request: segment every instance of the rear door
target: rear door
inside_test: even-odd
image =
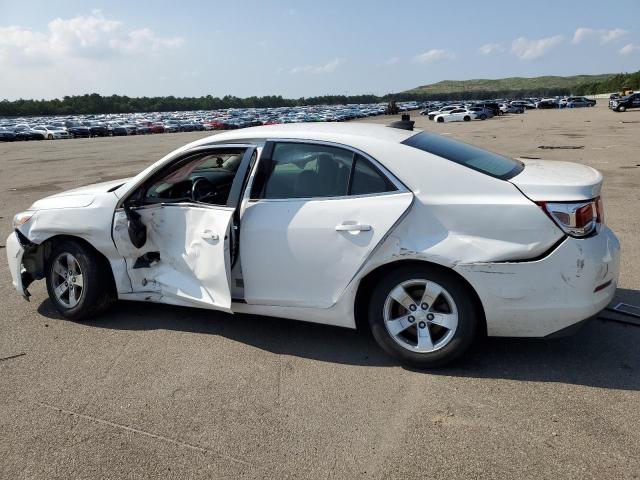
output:
[[[149,299],[167,303],[230,311],[231,300],[230,285],[230,271],[237,255],[234,228],[237,221],[237,208],[250,163],[256,154],[254,146],[223,145],[195,149],[184,154],[159,171],[154,173],[129,195],[115,212],[113,238],[119,252],[125,259],[133,293],[148,294]],[[136,232],[146,239],[136,242]]]
[[[253,181],[250,200],[246,202],[241,221],[240,248],[245,300],[251,304],[328,308],[334,304],[368,258],[412,203],[413,194],[373,159],[345,147],[331,144],[295,141],[275,141],[266,144]]]

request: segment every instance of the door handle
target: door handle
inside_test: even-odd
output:
[[[208,240],[215,241],[219,240],[219,235],[215,233],[211,230],[207,229],[202,232],[201,233],[202,238]]]
[[[352,232],[369,231],[372,229],[371,225],[355,223],[349,223],[345,222],[336,226],[335,229],[337,231],[347,231]]]

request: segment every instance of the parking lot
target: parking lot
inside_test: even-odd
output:
[[[103,316],[85,324],[64,320],[49,303],[43,281],[31,286],[32,300],[26,304],[12,287],[4,253],[0,247],[0,479],[163,478],[525,478],[640,478],[640,326],[597,318],[572,337],[554,340],[488,339],[452,367],[428,372],[406,370],[384,355],[365,333],[265,317],[234,315],[168,306],[121,302]],[[600,103],[594,108],[531,111],[484,121],[438,124],[413,114],[416,126],[454,137],[509,156],[574,161],[592,166],[603,172],[606,221],[621,239],[623,254],[617,300],[640,305],[640,141],[640,111],[613,113]],[[11,216],[45,195],[91,183],[130,176],[173,149],[213,132],[190,132],[158,135],[52,141],[0,143],[0,246],[11,231]],[[389,123],[392,118],[379,115],[363,121]]]

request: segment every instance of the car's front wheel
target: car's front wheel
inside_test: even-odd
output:
[[[410,266],[399,269],[384,277],[375,288],[370,299],[368,316],[370,328],[375,339],[384,350],[404,364],[420,368],[438,367],[453,361],[467,350],[475,337],[479,321],[477,313],[466,285],[452,273],[436,268]]]
[[[622,105],[620,106],[616,109],[618,112],[624,112],[626,111],[626,107],[624,105]]]
[[[113,293],[112,280],[107,262],[96,252],[88,246],[75,240],[64,240],[54,247],[46,265],[46,280],[49,297],[61,314],[70,319],[77,320],[84,320],[105,310],[113,301],[114,297]]]

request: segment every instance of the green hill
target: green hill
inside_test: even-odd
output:
[[[449,80],[442,81],[432,84],[420,86],[401,93],[425,95],[443,95],[498,92],[512,92],[565,91],[570,91],[580,85],[604,82],[611,79],[616,74],[602,74],[598,75],[580,75],[563,77],[559,76],[544,76],[528,78],[524,77],[514,77],[499,79],[476,79],[459,81]]]

